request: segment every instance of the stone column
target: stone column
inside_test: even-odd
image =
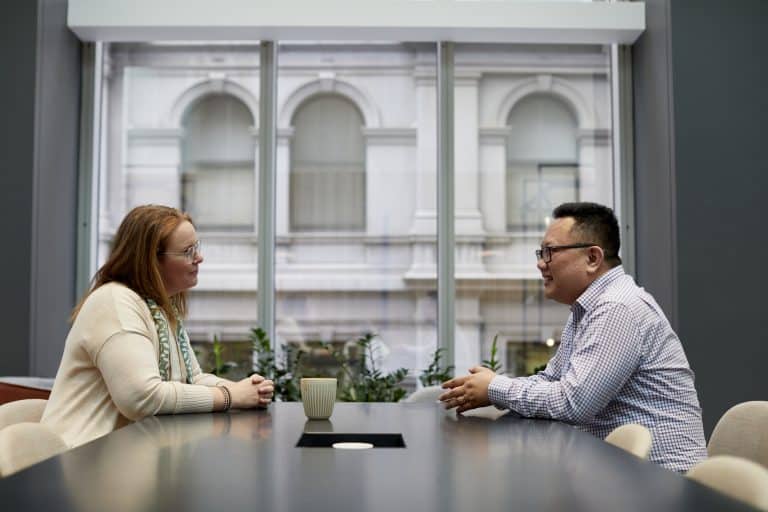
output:
[[[436,78],[434,65],[426,65],[416,68],[414,79],[416,86],[416,120],[417,138],[416,159],[417,163],[415,208],[410,233],[413,239],[413,253],[411,267],[406,275],[406,279],[433,279],[436,290],[437,236],[437,188],[436,173],[437,167]]]
[[[289,226],[290,190],[289,186],[290,160],[290,143],[294,133],[293,128],[283,128],[278,130],[277,137],[276,160],[276,221],[275,232],[277,237],[288,235],[290,231]]]
[[[411,226],[415,208],[415,185],[418,175],[415,161],[417,134],[415,128],[364,128],[366,155],[365,181],[366,189],[366,229],[369,236],[400,236],[407,235]]]
[[[577,145],[579,169],[580,200],[609,204],[613,203],[613,180],[604,177],[613,177],[611,170],[613,164],[612,159],[611,137],[610,130],[604,129],[596,129],[592,130],[579,130]]]
[[[479,110],[478,90],[480,74],[473,72],[457,72],[455,80],[454,106],[455,118],[455,179],[456,189],[455,194],[456,216],[455,223],[457,236],[466,235],[482,235],[484,231],[479,206],[479,187],[480,183],[479,162]]]
[[[508,135],[508,129],[503,127],[497,128],[485,128],[480,130],[480,163],[479,168],[480,178],[480,208],[482,213],[484,226],[488,233],[505,233],[507,228],[506,191],[506,143]]]
[[[458,280],[464,277],[478,277],[483,271],[481,255],[484,231],[479,205],[480,193],[479,124],[479,87],[480,73],[473,71],[457,71],[455,79],[454,105],[455,145],[454,149],[455,161],[455,189],[456,275]]]
[[[136,128],[127,130],[125,169],[127,190],[126,207],[130,209],[138,205],[151,203],[179,207],[181,202],[181,164],[180,145],[182,134],[181,129],[171,128]]]
[[[436,121],[436,82],[435,71],[432,67],[415,72],[416,92],[417,162],[416,197],[416,209],[410,234],[436,237],[437,198],[436,190],[437,148]]]

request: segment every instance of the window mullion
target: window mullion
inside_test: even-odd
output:
[[[614,183],[614,208],[620,223],[621,255],[624,268],[629,273],[635,276],[634,193],[633,113],[632,104],[632,76],[631,47],[613,44],[611,48],[611,68],[612,132]]]
[[[276,153],[276,103],[277,81],[277,44],[273,41],[262,41],[260,47],[260,70],[259,127],[259,179],[258,216],[258,288],[257,292],[258,314],[258,324],[266,332],[274,347],[275,342],[274,321],[275,300],[274,285],[275,266],[275,227],[276,205],[275,197]]]
[[[437,50],[437,154],[438,252],[437,256],[438,278],[438,347],[444,349],[443,363],[446,367],[455,365],[455,264],[454,260],[455,234],[454,226],[455,212],[454,159],[454,44],[450,42],[439,42]]]
[[[98,230],[97,226],[99,206],[99,186],[101,135],[101,123],[103,64],[102,60],[103,50],[103,43],[87,43],[82,45],[81,94],[82,98],[80,112],[81,116],[79,146],[78,197],[78,216],[76,272],[76,300],[84,296],[90,286],[92,276],[95,274],[97,262]]]

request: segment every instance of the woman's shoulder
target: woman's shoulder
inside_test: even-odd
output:
[[[128,332],[143,335],[149,335],[153,330],[153,322],[147,305],[137,293],[123,284],[112,282],[100,286],[91,292],[84,302],[73,324],[67,343],[75,343],[83,345],[95,361],[105,343],[115,335]]]
[[[143,303],[143,301],[139,295],[133,290],[124,284],[117,282],[110,282],[102,285],[92,291],[86,300],[86,303],[91,301],[98,302],[128,301],[129,302]]]
[[[134,330],[137,326],[136,320],[140,318],[139,325],[145,324],[144,318],[150,318],[148,308],[144,300],[134,290],[123,284],[116,282],[111,282],[100,286],[91,293],[83,304],[80,314],[95,313],[102,321],[112,317],[124,328]]]

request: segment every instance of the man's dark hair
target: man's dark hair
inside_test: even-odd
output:
[[[556,219],[571,217],[576,221],[572,230],[579,238],[579,242],[594,243],[603,248],[605,259],[612,268],[622,263],[618,254],[620,247],[620,236],[617,218],[611,208],[595,203],[585,202],[563,203],[554,209],[552,216]]]

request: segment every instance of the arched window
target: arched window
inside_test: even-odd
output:
[[[534,94],[522,99],[511,111],[508,118],[509,134],[507,145],[507,230],[544,230],[546,218],[551,215],[552,209],[560,203],[578,200],[578,170],[577,121],[571,110],[560,100],[546,94]]]
[[[309,99],[299,107],[293,117],[294,136],[291,144],[290,169],[290,230],[295,231],[348,231],[365,229],[365,149],[362,129],[364,120],[357,108],[348,100],[337,95],[319,95]]]
[[[246,105],[238,99],[226,94],[212,94],[204,97],[189,108],[183,120],[184,136],[182,151],[183,172],[182,207],[191,214],[199,230],[208,231],[253,231],[255,215],[255,140],[251,130],[254,123],[252,116]]]

